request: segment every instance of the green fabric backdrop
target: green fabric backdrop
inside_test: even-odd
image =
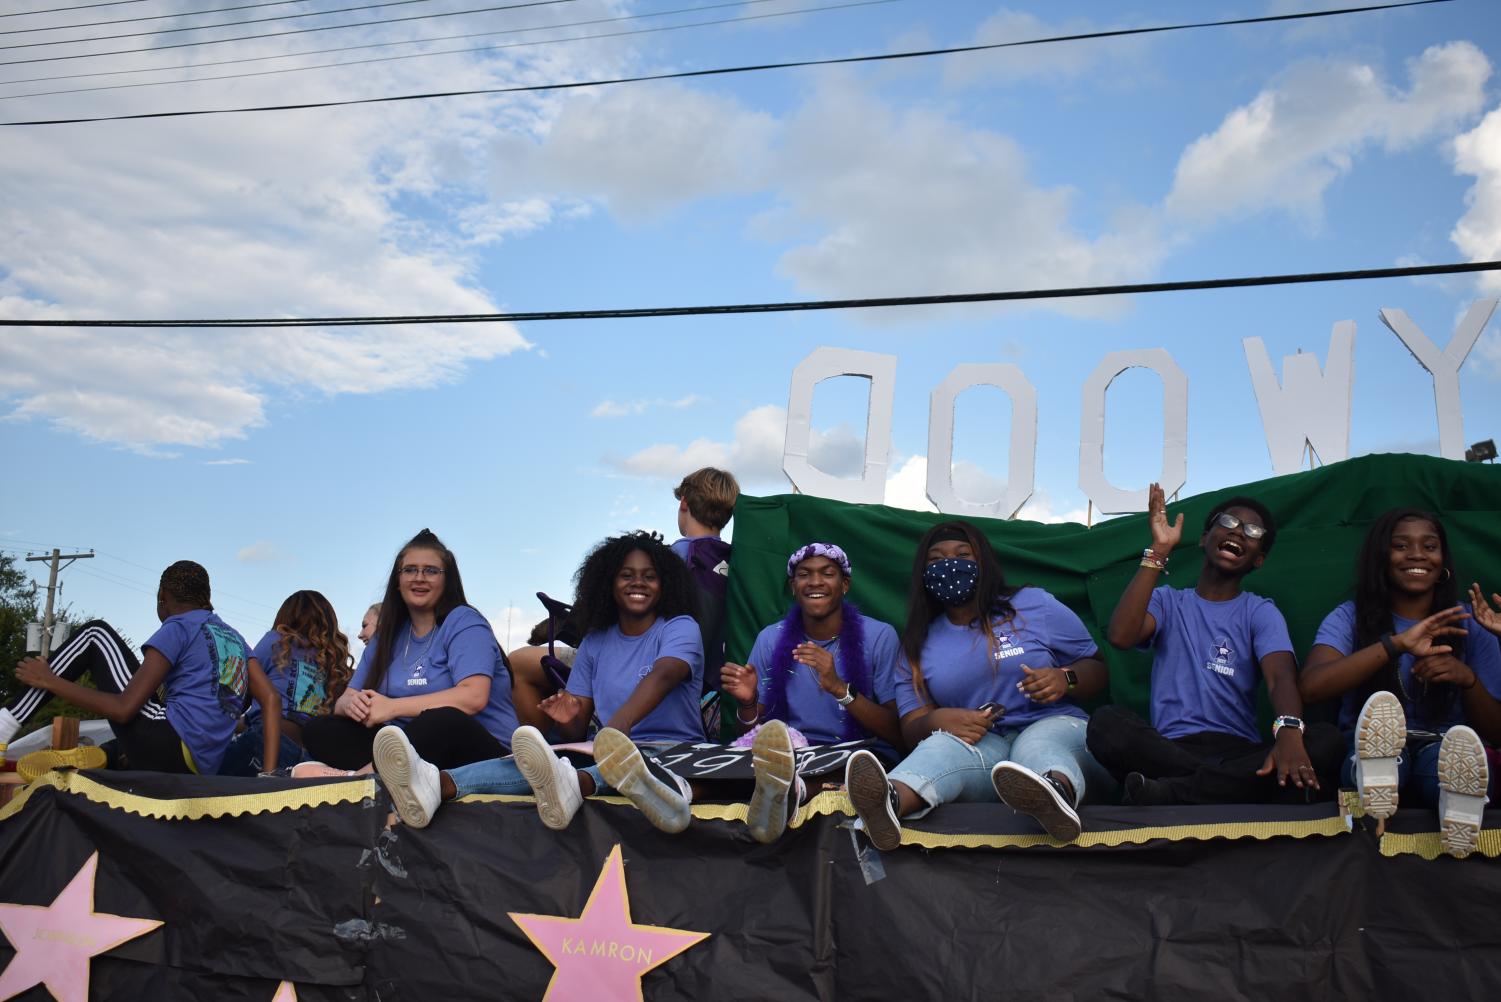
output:
[[[1169,505],[1169,517],[1185,512],[1184,544],[1175,552],[1165,583],[1179,588],[1193,585],[1202,560],[1198,542],[1201,524],[1220,500],[1240,493],[1261,499],[1278,519],[1278,538],[1265,566],[1248,577],[1246,589],[1274,599],[1287,620],[1299,658],[1306,654],[1321,618],[1350,595],[1357,549],[1368,526],[1381,512],[1399,505],[1417,505],[1442,515],[1463,584],[1478,579],[1489,591],[1501,591],[1501,467],[1408,455],[1375,455],[1195,496]],[[914,548],[924,529],[950,517],[874,505],[856,505],[803,495],[742,496],[735,510],[725,649],[731,661],[743,662],[760,628],[783,617],[790,597],[785,587],[787,556],[800,545],[814,540],[838,543],[849,554],[854,570],[851,598],[868,614],[902,628]],[[1104,642],[1103,627],[1150,540],[1145,514],[1113,519],[1096,526],[974,519],[994,544],[1010,583],[1042,586],[1079,614],[1100,644],[1111,672],[1111,692],[1105,699],[1148,713],[1150,655],[1115,651]]]

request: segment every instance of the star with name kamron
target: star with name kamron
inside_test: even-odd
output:
[[[711,934],[632,923],[620,846],[614,845],[579,918],[518,913],[507,913],[555,968],[542,1002],[643,1002],[641,976],[707,938]]]

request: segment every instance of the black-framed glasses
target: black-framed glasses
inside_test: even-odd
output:
[[[1215,523],[1230,531],[1240,527],[1245,536],[1250,539],[1258,539],[1264,536],[1266,532],[1265,527],[1256,523],[1244,521],[1228,512],[1221,512],[1215,516]]]

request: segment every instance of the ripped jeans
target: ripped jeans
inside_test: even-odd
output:
[[[959,801],[998,802],[998,798],[989,776],[995,764],[1010,760],[1042,776],[1051,771],[1067,777],[1074,790],[1076,804],[1105,799],[1118,787],[1111,775],[1090,756],[1085,744],[1087,719],[1058,713],[1021,728],[1005,728],[988,732],[973,746],[946,732],[937,730],[926,738],[887,777],[912,789],[928,805],[910,816],[917,818],[942,803]]]

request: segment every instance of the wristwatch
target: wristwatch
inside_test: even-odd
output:
[[[856,692],[853,688],[847,684],[846,692],[843,697],[836,697],[837,703],[842,707],[847,707],[853,703],[856,697]]]
[[[1061,668],[1070,692],[1078,685],[1078,677],[1076,671],[1070,668]]]
[[[1305,725],[1303,720],[1295,716],[1289,715],[1280,715],[1273,720],[1272,727],[1272,732],[1274,739],[1282,727],[1287,726],[1295,727],[1301,733],[1305,732]]]

